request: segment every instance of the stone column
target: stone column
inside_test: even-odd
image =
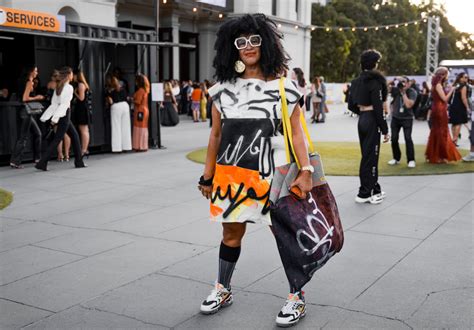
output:
[[[180,79],[180,48],[178,47],[173,47],[172,50],[173,73],[171,78],[174,79]],[[173,14],[171,19],[172,35],[172,41],[177,43],[180,42],[179,37],[179,26],[180,28],[179,20],[179,16],[174,14]]]
[[[206,21],[208,22],[202,22],[199,26],[199,78],[198,76],[199,81],[203,81],[205,79],[211,80],[214,74],[214,68],[212,67],[212,63],[215,55],[214,44],[216,39],[217,25],[212,22]]]

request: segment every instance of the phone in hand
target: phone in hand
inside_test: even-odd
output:
[[[294,186],[290,188],[290,194],[294,197],[298,199],[304,199],[306,197],[298,186]]]

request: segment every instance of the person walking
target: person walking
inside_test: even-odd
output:
[[[315,123],[319,122],[319,116],[320,106],[322,99],[322,97],[320,83],[319,77],[316,76],[313,80],[313,82],[311,86],[311,91],[312,97],[311,102],[313,106],[313,114],[311,118],[311,123]]]
[[[387,143],[390,138],[388,131],[388,127],[383,115],[383,105],[387,98],[388,93],[386,79],[380,72],[376,70],[379,62],[382,56],[379,52],[373,49],[369,49],[362,53],[360,59],[361,67],[362,71],[358,78],[352,81],[348,101],[348,106],[351,111],[359,115],[358,128],[358,132],[362,156],[359,173],[360,181],[360,188],[354,202],[361,203],[380,204],[384,199],[386,194],[381,190],[381,186],[378,182],[378,167],[380,144],[380,132],[384,135],[383,143]]]
[[[460,133],[462,125],[468,123],[468,111],[469,107],[468,100],[468,88],[467,84],[468,80],[468,75],[464,72],[458,74],[453,85],[454,89],[453,95],[451,99],[451,103],[449,106],[449,121],[452,125],[451,127],[453,140],[454,144],[458,147],[458,140]]]
[[[10,161],[10,167],[14,169],[22,169],[23,167],[21,164],[25,148],[27,144],[30,131],[32,132],[34,137],[33,154],[35,163],[39,161],[41,154],[41,147],[42,133],[33,115],[28,113],[24,105],[17,114],[21,121],[21,125],[19,137],[13,150]],[[19,84],[18,93],[21,101],[26,103],[36,101],[41,101],[46,98],[42,95],[35,95],[33,92],[33,80],[38,76],[38,70],[36,66],[32,66],[25,69],[24,73],[20,79]]]
[[[82,147],[81,154],[88,157],[89,153],[88,149],[90,140],[90,132],[89,127],[92,121],[91,114],[91,106],[90,102],[91,98],[91,93],[89,85],[86,79],[82,70],[74,70],[74,82],[76,83],[76,87],[74,92],[76,99],[74,107],[73,116],[73,123],[79,128],[79,132],[81,140],[81,145]]]
[[[272,138],[282,138],[278,128],[281,117],[281,102],[279,92],[280,78],[287,66],[289,59],[280,41],[281,35],[275,23],[263,14],[246,15],[226,21],[219,29],[215,46],[217,52],[213,62],[218,83],[208,90],[213,100],[212,115],[213,119],[204,172],[199,181],[199,189],[204,197],[211,200],[210,211],[212,220],[223,224],[223,236],[220,245],[217,280],[214,288],[201,305],[201,312],[208,315],[217,312],[222,308],[231,305],[233,301],[231,278],[241,250],[242,239],[245,233],[247,223],[271,224],[268,200],[271,181],[275,167],[282,165],[275,162]],[[293,133],[294,151],[301,163],[301,171],[292,185],[297,187],[306,195],[312,186],[311,168],[300,120],[301,109],[298,103],[302,95],[288,78],[284,82]],[[290,286],[290,295],[276,318],[277,326],[288,326],[297,323],[306,313],[305,303],[302,288]]]
[[[461,156],[456,147],[449,133],[448,122],[447,103],[455,89],[453,88],[446,94],[443,88],[443,84],[447,81],[449,70],[445,67],[439,67],[436,70],[432,78],[432,107],[428,120],[431,120],[431,128],[425,154],[427,162],[437,164],[461,160]]]
[[[406,77],[401,77],[398,82],[398,86],[394,86],[391,91],[393,99],[391,115],[391,144],[393,159],[389,160],[388,164],[393,166],[399,164],[401,159],[401,152],[399,144],[399,134],[401,127],[403,130],[406,148],[407,162],[409,168],[416,168],[414,144],[412,138],[412,134],[414,115],[413,107],[417,97],[417,93],[413,87],[412,89],[413,83]]]
[[[132,144],[133,150],[138,151],[148,151],[148,138],[149,134],[148,129],[149,112],[148,105],[148,97],[150,90],[150,84],[146,76],[142,74],[136,76],[135,82],[137,89],[133,96],[134,104],[133,134],[132,140]]]
[[[298,68],[293,68],[291,76],[291,78],[293,82],[296,86],[298,90],[303,96],[303,100],[300,104],[301,108],[303,112],[307,109],[306,108],[304,101],[306,100],[307,89],[306,91],[306,81],[304,77],[304,73],[301,68],[296,67]]]
[[[128,95],[124,87],[121,87],[120,83],[117,77],[113,76],[110,79],[111,87],[106,97],[107,101],[110,105],[111,119],[111,135],[112,152],[117,153],[124,151],[129,151],[132,149],[131,140],[131,132],[130,109],[128,102]]]
[[[40,119],[43,122],[50,120],[52,125],[57,126],[54,138],[47,148],[45,152],[35,166],[36,169],[47,171],[47,164],[52,154],[64,137],[66,133],[71,137],[75,160],[75,167],[80,168],[87,167],[84,163],[78,134],[70,120],[71,114],[70,108],[74,90],[70,83],[73,79],[73,70],[69,67],[63,67],[59,72],[57,79],[57,84],[55,92],[52,97],[51,104],[43,114]]]

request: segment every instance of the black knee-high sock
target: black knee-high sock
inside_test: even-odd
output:
[[[218,283],[222,284],[226,288],[230,288],[230,283],[233,272],[237,261],[240,255],[241,247],[230,247],[221,242],[219,256],[219,264],[218,279]]]

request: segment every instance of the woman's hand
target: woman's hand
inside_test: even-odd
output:
[[[312,173],[309,171],[300,171],[298,175],[290,187],[290,191],[293,187],[297,187],[301,192],[301,195],[305,197],[307,196],[308,192],[310,192],[312,188],[313,184],[312,183]]]
[[[198,185],[198,188],[201,192],[203,196],[207,199],[211,198],[212,191],[213,187],[213,185],[210,186]]]

